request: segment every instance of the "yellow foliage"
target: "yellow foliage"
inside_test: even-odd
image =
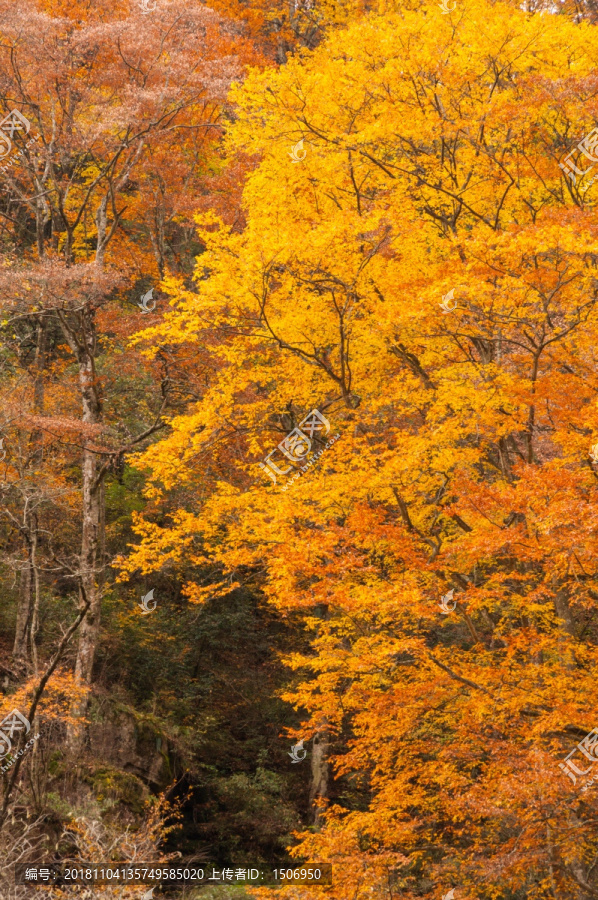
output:
[[[312,651],[287,660],[306,677],[287,698],[306,712],[303,733],[350,734],[348,750],[332,754],[336,773],[367,779],[373,797],[368,810],[329,809],[323,831],[303,835],[296,856],[334,861],[339,878],[326,897],[388,896],[388,867],[395,867],[402,898],[415,898],[421,871],[437,885],[460,885],[460,896],[500,896],[506,888],[536,898],[575,889],[576,870],[598,850],[591,808],[577,808],[572,845],[573,789],[556,765],[598,719],[592,672],[598,661],[595,636],[596,469],[587,452],[598,438],[596,190],[567,180],[558,162],[595,126],[593,91],[598,53],[593,27],[553,15],[532,15],[508,4],[457,0],[458,14],[444,16],[435,3],[365,16],[275,72],[255,70],[233,93],[238,115],[228,135],[228,152],[257,158],[244,190],[245,228],[228,228],[211,214],[198,220],[206,251],[198,260],[196,293],[171,281],[172,310],[162,324],[137,340],[194,347],[210,375],[204,396],[191,413],[173,420],[171,436],[145,453],[155,501],[180,484],[197,487],[194,497],[165,524],[138,520],[139,544],[125,566],[147,570],[189,554],[227,572],[261,572],[260,585],[281,612],[304,610]],[[315,407],[343,437],[286,493],[269,481],[257,464]],[[450,588],[456,591],[455,615],[442,616],[437,601]],[[305,898],[313,892],[289,887],[281,896]],[[291,151],[300,140],[307,155],[297,162]]]

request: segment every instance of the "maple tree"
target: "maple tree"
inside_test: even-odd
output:
[[[110,853],[136,855],[130,819],[146,817],[137,800],[148,788],[121,763],[120,748],[125,732],[147,742],[133,766],[158,791],[192,762],[203,740],[179,737],[181,707],[194,711],[193,726],[200,736],[211,730],[209,804],[219,812],[220,827],[240,821],[230,808],[246,795],[256,807],[269,800],[260,835],[248,827],[245,842],[265,853],[298,821],[283,789],[267,772],[236,781],[219,757],[219,749],[240,740],[232,727],[205,712],[206,697],[215,698],[255,730],[254,744],[272,731],[269,720],[284,704],[270,698],[279,669],[267,661],[277,637],[272,614],[251,617],[248,597],[243,611],[175,624],[177,587],[165,581],[173,608],[169,659],[162,634],[150,639],[128,590],[113,591],[109,564],[119,540],[126,544],[129,506],[143,507],[137,486],[142,477],[123,457],[163,428],[163,410],[175,410],[201,389],[203,375],[196,362],[169,348],[149,365],[126,343],[140,325],[139,297],[167,271],[186,272],[199,248],[191,212],[210,207],[234,223],[236,195],[245,163],[225,163],[219,143],[230,110],[224,102],[231,78],[241,74],[245,62],[262,58],[241,36],[239,26],[198,3],[173,3],[149,19],[133,3],[41,2],[0,4],[2,116],[16,107],[30,119],[30,133],[13,135],[11,155],[0,167],[4,189],[0,197],[0,229],[2,297],[0,369],[1,388],[0,533],[3,548],[0,663],[3,691],[9,691],[1,715],[14,707],[30,713],[42,740],[2,776],[0,803],[0,893],[21,898],[29,889],[13,886],[13,863],[26,859],[35,864],[62,855],[98,852],[97,840],[67,841],[84,804],[92,839],[119,810],[124,840],[108,842]],[[242,623],[244,636],[268,623],[266,640],[257,633],[252,653],[239,651],[233,664],[223,665],[218,630],[228,626],[227,647]],[[110,737],[98,753],[98,706],[110,695],[110,714],[100,713]],[[255,708],[249,713],[234,694],[249,676]],[[203,642],[215,656],[206,674],[194,656]],[[237,770],[245,770],[244,747],[227,751]],[[133,705],[122,707],[122,684],[130,684]],[[58,647],[62,668],[45,675]],[[67,646],[83,620],[78,649]],[[56,820],[64,822],[65,840],[53,834]],[[211,827],[222,846],[235,840]],[[156,310],[150,321],[160,315],[164,296],[158,293]],[[141,675],[150,672],[151,698]],[[193,824],[202,807],[193,799]],[[137,836],[152,824],[142,819]],[[114,896],[116,889],[108,888],[97,896]]]
[[[367,808],[340,803],[322,766],[314,801],[324,812],[325,827],[304,835],[294,852],[302,858],[331,860],[343,875],[325,896],[419,896],[426,885],[460,886],[460,896],[594,896],[596,835],[590,803],[557,765],[595,725],[596,597],[594,581],[596,468],[588,454],[596,431],[596,283],[595,185],[567,180],[558,162],[594,125],[592,90],[596,57],[591,30],[560,16],[530,15],[510,5],[478,2],[446,18],[432,6],[365,18],[332,35],[311,54],[291,59],[278,71],[254,71],[234,93],[238,118],[227,134],[229,152],[255,155],[260,162],[245,182],[243,231],[229,228],[211,214],[197,218],[207,251],[199,260],[195,291],[173,277],[164,282],[174,310],[136,339],[150,359],[161,342],[200,347],[212,357],[210,386],[195,409],[172,419],[170,434],[145,452],[141,462],[152,471],[148,495],[157,507],[178,484],[196,489],[168,521],[138,517],[140,544],[123,563],[124,571],[153,571],[186,560],[220,566],[229,579],[258,584],[282,614],[302,612],[313,640],[309,652],[289,654],[288,664],[306,677],[286,698],[307,713],[301,733],[328,747],[335,776],[370,788]],[[342,433],[338,443],[287,492],[268,482],[257,463],[315,407]],[[455,613],[443,617],[438,600],[453,589]],[[297,165],[289,151],[302,139],[307,155]],[[200,604],[206,593],[189,582],[186,596]],[[448,294],[458,305],[448,314],[440,304]]]

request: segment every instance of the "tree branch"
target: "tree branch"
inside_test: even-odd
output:
[[[90,602],[86,595],[84,587],[80,582],[80,589],[82,593],[84,604],[80,609],[77,617],[64,635],[54,656],[41,679],[35,692],[27,717],[29,722],[33,721],[37,707],[42,696],[48,681],[56,668],[71,637],[80,625],[90,606]],[[6,790],[4,799],[0,813],[0,830],[7,815],[10,798],[18,776],[22,761],[24,757],[20,755],[15,763],[13,771]]]

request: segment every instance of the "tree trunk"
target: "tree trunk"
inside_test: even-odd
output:
[[[13,653],[13,658],[17,664],[28,668],[30,662],[33,662],[34,670],[37,674],[37,663],[35,639],[38,627],[39,597],[40,599],[39,574],[37,567],[38,521],[37,514],[32,507],[33,499],[26,496],[23,514],[22,532],[26,546],[26,563],[21,571],[19,599]],[[36,322],[37,330],[36,352],[34,366],[34,382],[33,407],[35,415],[42,416],[44,409],[44,376],[46,353],[47,323],[41,316]],[[41,464],[43,453],[42,447],[43,435],[38,429],[31,433],[30,443],[33,448],[31,459],[33,468]]]
[[[38,628],[40,591],[37,563],[38,521],[37,514],[29,512],[27,508],[28,502],[24,514],[24,530],[27,547],[27,559],[21,571],[20,584],[20,592],[12,657],[19,668],[29,669],[33,663],[33,671],[37,674],[37,657],[35,641]]]
[[[27,665],[28,659],[28,636],[32,613],[32,583],[31,556],[30,547],[27,547],[27,559],[20,573],[19,596],[15,636],[12,656],[18,667]]]
[[[328,759],[329,737],[326,731],[316,734],[313,741],[311,763],[312,776],[310,788],[309,800],[313,816],[313,823],[316,829],[321,828],[322,808],[315,803],[318,798],[327,798],[329,781]]]
[[[82,747],[85,730],[81,720],[85,717],[89,702],[94,659],[100,631],[100,620],[104,558],[104,493],[102,484],[105,471],[98,472],[97,456],[91,445],[92,437],[84,434],[82,466],[82,535],[80,559],[81,604],[85,596],[89,602],[89,610],[81,625],[75,670],[75,682],[82,690],[81,698],[72,700],[71,714],[76,723],[68,728],[68,737],[70,749],[77,753]],[[58,313],[67,341],[78,360],[83,424],[100,424],[102,416],[99,388],[95,371],[96,336],[95,311],[90,302],[78,315],[77,323],[73,326],[64,312]],[[139,139],[136,149],[130,156],[120,177],[106,192],[96,210],[97,243],[94,263],[100,271],[104,267],[106,249],[118,225],[118,213],[113,205],[113,221],[108,228],[108,197],[114,198],[127,183],[131,170],[143,151],[143,141]],[[68,239],[70,233],[67,227],[67,246],[65,260],[68,266],[71,261],[71,251]]]
[[[31,657],[33,664],[33,670],[36,677],[39,673],[38,659],[37,650],[37,635],[39,627],[40,586],[39,571],[37,563],[38,531],[38,521],[37,514],[33,513],[31,519],[31,571],[33,576],[32,595],[32,610],[30,632],[29,631]]]
[[[88,707],[94,659],[99,633],[100,619],[101,591],[98,576],[98,549],[102,544],[101,525],[103,519],[101,505],[101,480],[98,476],[97,454],[91,445],[93,439],[87,434],[83,435],[82,472],[82,530],[80,560],[79,566],[81,583],[84,590],[80,598],[82,604],[84,595],[89,601],[89,610],[80,627],[75,674],[76,684],[83,689],[80,697],[74,699],[71,705],[71,715],[78,722],[68,728],[69,747],[76,752],[81,749],[85,731],[81,721],[85,717]],[[82,402],[82,421],[86,424],[98,424],[101,418],[101,409],[94,361],[96,341],[94,311],[87,308],[80,316],[78,333],[74,332],[63,314],[61,319],[66,336],[72,348],[77,354],[79,366],[79,384]]]
[[[101,515],[99,486],[94,486],[97,468],[95,454],[84,448],[83,455],[83,515],[80,563],[81,581],[90,603],[90,608],[80,627],[75,673],[76,684],[84,689],[82,697],[74,699],[71,708],[71,715],[79,721],[85,716],[88,708],[94,658],[99,634],[101,595],[97,578],[97,564],[99,536],[99,527]],[[69,739],[71,749],[79,750],[83,744],[84,728],[80,722],[70,728]],[[83,594],[79,599],[83,603]]]

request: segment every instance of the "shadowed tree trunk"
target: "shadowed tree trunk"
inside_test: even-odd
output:
[[[317,734],[314,738],[312,747],[311,768],[312,774],[310,788],[309,800],[313,815],[313,824],[318,830],[321,826],[322,808],[315,802],[320,798],[327,799],[329,786],[329,774],[328,759],[329,737],[328,732],[324,731]]]
[[[28,648],[29,644],[28,639],[29,628],[32,616],[32,590],[31,549],[28,545],[26,561],[20,571],[19,588],[19,594],[15,635],[13,650],[13,658],[16,664],[26,665],[29,657]]]
[[[26,559],[20,574],[19,596],[13,653],[13,658],[18,667],[28,667],[31,662],[37,674],[36,637],[38,626],[40,591],[37,563],[38,533],[38,521],[35,496],[25,496],[21,530],[26,547]],[[46,361],[47,321],[42,317],[36,317],[34,321],[36,330],[36,348],[34,364],[34,413],[40,417],[44,413],[44,373]],[[31,465],[33,469],[42,464],[43,456],[43,437],[39,429],[31,433],[30,443],[33,449],[31,456]]]

